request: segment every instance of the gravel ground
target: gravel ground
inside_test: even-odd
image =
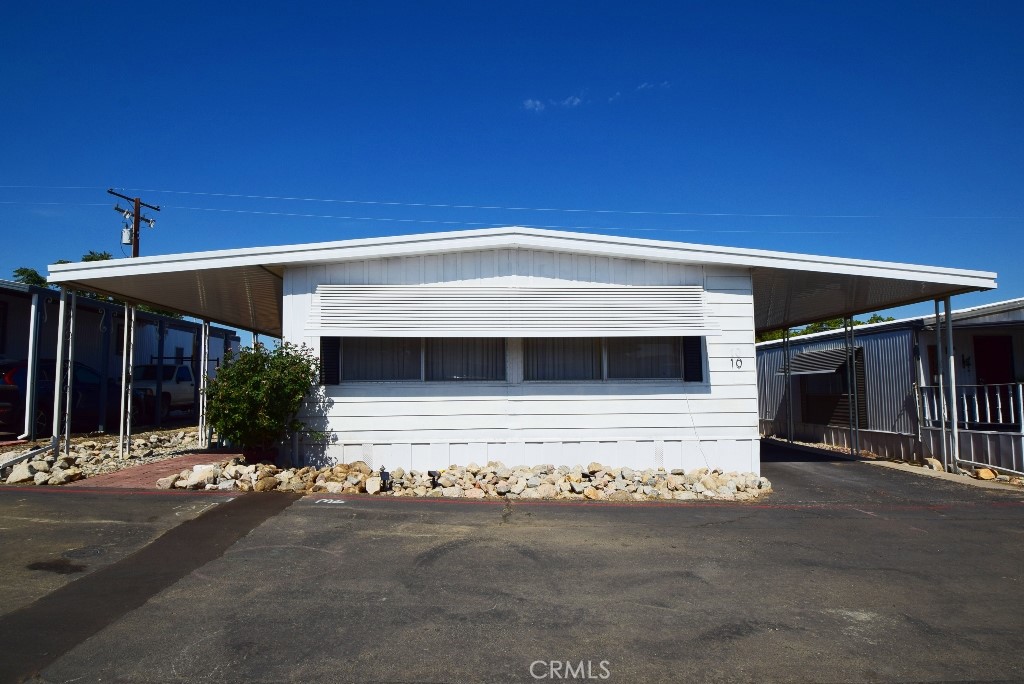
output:
[[[187,429],[174,428],[165,430],[154,430],[133,434],[131,447],[125,455],[118,455],[118,437],[105,434],[78,435],[71,437],[69,453],[58,458],[51,454],[44,454],[32,463],[45,462],[49,467],[64,461],[64,467],[74,467],[81,470],[81,476],[85,478],[162,460],[185,453],[195,452],[198,448],[198,434],[195,428]],[[49,445],[49,439],[0,447],[0,459],[19,454]]]

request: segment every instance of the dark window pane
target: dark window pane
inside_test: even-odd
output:
[[[340,381],[340,345],[341,339],[337,337],[322,337],[320,342],[321,352],[321,384],[328,385],[337,385]]]
[[[600,380],[602,376],[600,338],[528,338],[523,340],[524,358],[524,380]]]
[[[671,337],[646,337],[642,338],[607,338],[608,358],[608,379],[681,379],[681,338]]]
[[[430,381],[467,381],[504,380],[506,376],[505,369],[505,340],[501,338],[437,338],[426,340],[426,379]]]
[[[421,376],[420,371],[420,340],[416,338],[343,338],[341,342],[341,382],[419,380]]]
[[[698,337],[686,337],[682,339],[683,351],[683,380],[690,382],[703,382],[703,349],[702,338]]]

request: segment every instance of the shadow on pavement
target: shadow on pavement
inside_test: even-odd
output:
[[[761,462],[772,463],[798,462],[802,463],[819,462],[859,461],[864,459],[855,458],[849,455],[829,452],[824,450],[818,451],[793,447],[771,440],[761,440]]]

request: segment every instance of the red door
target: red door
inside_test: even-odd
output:
[[[979,405],[977,421],[991,424],[988,430],[1014,422],[1011,413],[1012,400],[1010,383],[1014,382],[1014,373],[1012,347],[1012,338],[1007,335],[998,335],[982,336],[974,336],[974,343],[977,384],[985,386],[979,389],[978,397],[983,403],[983,407]]]

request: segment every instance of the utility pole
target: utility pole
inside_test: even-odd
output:
[[[121,412],[119,430],[119,454],[122,455],[131,450],[132,409],[133,387],[133,370],[136,306],[125,303],[124,345],[122,363]],[[161,207],[143,203],[139,197],[131,197],[115,192],[111,187],[107,193],[133,203],[133,211],[126,210],[115,204],[115,209],[127,220],[132,220],[131,233],[132,259],[140,256],[140,223],[145,222],[152,228],[155,224],[155,219],[142,216],[143,207],[159,212]],[[159,416],[162,394],[157,394],[154,399],[154,413]],[[163,375],[158,375],[158,392],[160,388],[160,380]],[[163,342],[162,335],[160,341],[161,346]],[[126,242],[122,237],[122,244]]]
[[[107,193],[133,203],[134,207],[133,211],[123,209],[119,206],[115,206],[115,210],[122,214],[127,220],[130,216],[132,220],[132,232],[131,236],[132,252],[132,257],[135,258],[139,257],[140,228],[140,222],[146,222],[151,228],[155,226],[155,219],[142,216],[142,206],[155,211],[160,211],[160,207],[145,203],[138,197],[133,198],[116,192],[112,189],[108,189]]]

